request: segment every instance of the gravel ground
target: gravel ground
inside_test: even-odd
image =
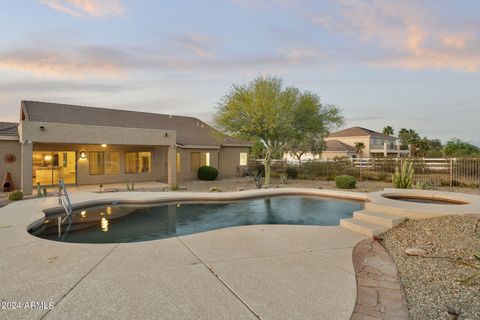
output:
[[[475,269],[452,260],[438,257],[447,257],[455,259],[462,259],[472,263],[476,261],[473,255],[480,252],[480,220],[470,216],[447,216],[443,217],[420,220],[409,220],[382,235],[382,242],[396,264],[406,295],[410,319],[480,319],[480,278],[468,285],[463,284],[458,281],[475,273]],[[421,248],[427,251],[425,257],[415,256],[407,256],[404,251],[408,248]],[[447,306],[453,307],[459,314],[457,318],[447,312]]]

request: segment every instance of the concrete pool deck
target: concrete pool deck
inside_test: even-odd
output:
[[[51,241],[32,236],[26,230],[33,222],[44,219],[41,210],[59,206],[55,196],[12,203],[0,209],[0,296],[3,302],[16,302],[21,304],[22,310],[0,310],[0,319],[62,319],[69,318],[138,319],[317,319],[323,314],[330,319],[349,319],[355,306],[356,296],[356,282],[352,262],[352,249],[364,237],[339,227],[272,225],[241,226],[167,239],[144,242],[115,244],[76,244]],[[73,192],[71,196],[73,203],[89,203],[101,200],[149,201],[176,198],[200,198],[213,196],[217,199],[232,197],[230,193],[179,193],[137,192],[105,193]],[[303,190],[295,189],[294,193],[344,196],[359,199],[366,199],[366,194],[311,189]],[[54,309],[50,310],[39,308],[24,310],[24,303],[33,302],[54,303]],[[274,194],[275,190],[255,190],[241,193],[246,197]]]
[[[42,210],[58,207],[58,198],[51,197],[14,202],[0,209],[0,296],[3,302],[20,303],[21,310],[0,310],[0,319],[63,319],[67,318],[144,319],[350,319],[356,300],[356,280],[352,262],[353,247],[365,237],[340,227],[276,225],[259,225],[235,227],[173,238],[145,242],[114,244],[79,244],[56,242],[35,237],[26,232],[29,227],[44,220]],[[170,202],[182,200],[219,200],[257,197],[284,194],[295,194],[325,196],[373,201],[366,204],[373,207],[378,200],[382,204],[376,209],[407,208],[412,212],[419,208],[430,211],[432,205],[408,203],[382,198],[380,193],[372,194],[312,189],[286,188],[215,193],[169,192],[134,192],[98,193],[79,191],[71,193],[72,203],[79,205],[116,201],[135,202]],[[439,211],[444,214],[458,210],[468,213],[480,213],[480,196],[467,196],[472,205],[449,206]],[[43,302],[46,308],[25,309],[25,302]],[[52,310],[47,310],[50,302],[55,306]]]

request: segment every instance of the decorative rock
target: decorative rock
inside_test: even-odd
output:
[[[450,305],[447,305],[446,308],[447,308],[447,312],[452,315],[457,316],[460,314],[458,310],[454,307]]]
[[[427,253],[424,249],[418,248],[407,248],[405,251],[406,254],[412,256],[423,256],[427,254]]]

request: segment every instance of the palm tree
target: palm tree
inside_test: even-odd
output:
[[[383,134],[387,135],[392,136],[394,135],[394,131],[393,127],[392,127],[388,125],[389,126],[384,127],[383,130]]]
[[[356,152],[360,156],[365,148],[365,144],[362,142],[355,142],[355,146]]]

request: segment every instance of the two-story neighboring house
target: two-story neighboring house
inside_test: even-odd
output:
[[[400,142],[397,137],[386,135],[382,133],[361,127],[352,127],[336,132],[332,133],[325,139],[326,143],[326,150],[322,153],[321,158],[324,159],[345,156],[350,158],[355,157],[369,158],[372,157],[397,157],[409,155],[409,150],[401,150]],[[356,143],[363,143],[364,148],[359,151],[356,147]]]
[[[337,157],[358,158],[383,157],[397,157],[409,155],[409,150],[403,150],[400,145],[400,141],[397,137],[385,135],[385,134],[361,127],[352,127],[340,131],[329,134],[325,139],[326,144],[326,148],[321,155],[314,155],[310,153],[306,153],[301,157],[302,161],[309,160],[320,159],[325,160]],[[296,157],[290,153],[286,152],[284,158],[288,161],[299,161]],[[363,143],[364,148],[359,153],[356,147],[356,143]]]

